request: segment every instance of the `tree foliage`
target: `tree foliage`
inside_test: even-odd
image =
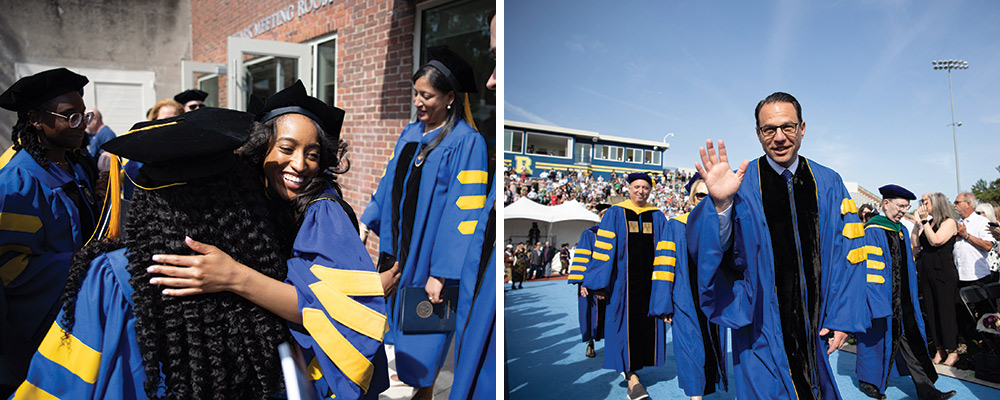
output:
[[[996,205],[996,204],[1000,204],[1000,177],[991,182],[987,182],[982,179],[978,180],[972,187],[972,191],[976,198],[981,203],[985,202]],[[1000,172],[1000,165],[996,168],[999,174]]]

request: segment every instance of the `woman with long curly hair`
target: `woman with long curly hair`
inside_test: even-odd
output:
[[[471,121],[466,93],[477,91],[471,65],[445,46],[428,48],[429,62],[416,71],[412,79],[417,120],[403,129],[377,188],[360,219],[362,223],[361,238],[365,240],[370,230],[379,236],[380,252],[396,260],[395,266],[385,272],[398,276],[399,290],[410,292],[423,290],[431,303],[441,304],[444,285],[455,286],[460,278],[465,255],[473,239],[478,217],[485,204],[488,178],[486,140],[466,121]],[[453,332],[406,332],[401,329],[402,296],[390,295],[388,290],[389,328],[385,342],[394,346],[398,376],[402,382],[417,389],[414,398],[431,398],[436,377],[445,360]]]
[[[344,112],[306,94],[304,86],[300,81],[263,101],[254,97],[248,108],[256,116],[251,137],[239,151],[249,163],[258,167],[258,178],[268,195],[272,212],[280,217],[279,237],[290,242],[287,280],[274,279],[256,272],[207,241],[188,240],[188,246],[202,255],[183,256],[165,252],[154,257],[158,264],[150,270],[165,276],[149,283],[168,287],[163,293],[172,296],[184,296],[225,291],[241,296],[271,311],[292,323],[292,334],[303,350],[312,376],[323,375],[313,383],[318,395],[323,398],[375,398],[388,387],[387,363],[382,343],[386,322],[382,283],[369,255],[358,238],[357,223],[351,207],[341,199],[336,176],[348,170],[349,164],[344,158],[348,145],[339,138]]]
[[[60,398],[162,398],[265,399],[284,391],[276,347],[290,336],[281,318],[230,292],[182,298],[166,296],[148,282],[158,276],[148,269],[157,253],[187,253],[184,237],[193,237],[213,243],[259,268],[254,271],[274,279],[283,279],[287,272],[264,201],[249,167],[231,152],[246,140],[253,116],[242,112],[210,108],[171,119],[139,123],[130,132],[103,145],[108,152],[144,162],[137,177],[131,177],[139,188],[128,211],[125,239],[88,245],[73,258],[63,296],[63,307],[57,322],[53,323],[34,358],[26,380],[19,388],[14,398],[36,398],[45,393]]]
[[[71,254],[85,244],[93,232],[100,204],[94,190],[97,174],[96,164],[82,148],[86,136],[85,129],[94,115],[87,112],[81,93],[89,79],[63,68],[58,68],[21,78],[0,95],[0,107],[18,113],[11,135],[13,145],[0,159],[0,284],[0,398],[7,398],[24,378],[31,358],[58,312],[58,300],[70,263]]]

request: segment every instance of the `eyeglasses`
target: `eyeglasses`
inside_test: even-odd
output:
[[[192,104],[188,106],[186,106],[189,111],[191,111],[198,110],[196,109],[207,107],[203,104],[199,104],[195,103],[197,104]]]
[[[757,128],[761,135],[765,138],[770,138],[774,136],[777,132],[780,129],[783,134],[788,135],[792,135],[798,133],[801,122],[796,123],[789,123],[784,125],[778,126],[765,126]]]
[[[967,200],[956,200],[953,202],[953,206],[954,205],[958,206],[957,205],[963,202],[967,202]]]
[[[704,193],[698,192],[700,193],[695,193],[695,195],[694,195],[696,199],[700,200],[708,196],[708,193]]]
[[[45,111],[51,114],[62,118],[67,120],[71,128],[78,128],[82,124],[86,125],[90,124],[93,120],[95,116],[93,112],[81,113],[74,113],[67,116],[57,113],[50,111]]]

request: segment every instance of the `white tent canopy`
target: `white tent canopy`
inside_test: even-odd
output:
[[[545,206],[538,204],[525,197],[504,208],[506,241],[517,242],[525,240],[533,223],[546,223],[546,229],[541,237],[542,241],[558,241],[552,244],[558,247],[560,243],[567,243],[574,246],[582,231],[600,222],[600,218],[594,213],[588,210],[579,202],[571,201],[555,206]]]

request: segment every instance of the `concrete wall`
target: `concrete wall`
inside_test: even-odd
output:
[[[190,0],[58,0],[36,1],[0,0],[0,90],[5,90],[16,80],[15,63],[47,64],[51,65],[119,70],[154,71],[156,99],[170,97],[181,91],[180,59],[191,59]],[[0,109],[0,147],[9,147],[11,129],[16,121],[16,114]]]

